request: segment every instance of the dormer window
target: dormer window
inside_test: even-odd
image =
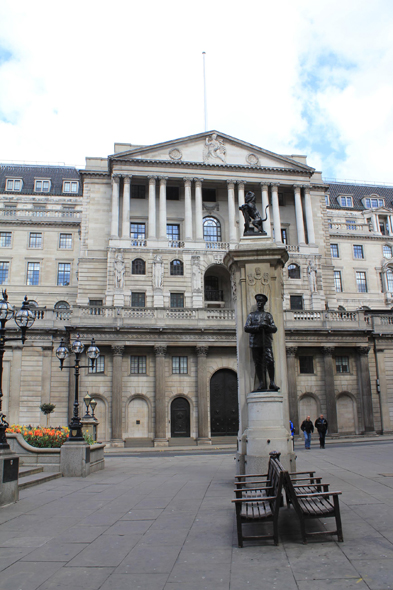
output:
[[[353,206],[353,201],[352,196],[340,196],[339,199],[339,203],[341,207],[352,208]]]
[[[365,208],[371,208],[384,207],[384,199],[379,198],[375,197],[368,197],[370,198],[365,198],[363,201]]]
[[[49,192],[50,188],[50,180],[35,180],[35,184],[34,189],[35,192]]]
[[[79,189],[79,182],[77,181],[63,181],[63,193],[77,193]]]
[[[22,187],[22,179],[7,179],[6,184],[6,190],[9,191],[14,191],[16,192],[21,191]]]

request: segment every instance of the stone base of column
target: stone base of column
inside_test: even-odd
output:
[[[325,309],[325,299],[318,292],[315,292],[311,293],[311,309],[313,310],[320,311]]]
[[[161,289],[159,290],[154,290],[154,296],[153,294],[154,302],[154,306],[155,308],[160,307],[162,308],[164,306],[164,302],[163,293]]]
[[[200,437],[202,438],[197,438],[197,442],[196,440],[198,446],[207,446],[212,445],[212,440],[209,438],[204,438]]]
[[[193,308],[202,308],[203,306],[203,299],[202,292],[193,292],[192,296]]]
[[[123,292],[118,293],[116,291],[113,297],[113,306],[118,307],[124,307],[124,296]]]
[[[247,396],[248,420],[248,428],[244,434],[246,437],[247,454],[245,468],[245,473],[266,473],[269,460],[269,452],[276,451],[281,453],[280,460],[286,470],[295,471],[296,469],[291,437],[289,432],[283,425],[283,397],[279,392],[267,391],[250,392]]]
[[[90,446],[83,441],[79,441],[73,442],[69,441],[62,445],[60,453],[60,466],[63,477],[87,477],[90,473]]]
[[[3,506],[17,502],[19,499],[18,476],[19,472],[19,456],[8,448],[9,449],[0,449],[0,506]]]
[[[120,439],[111,439],[110,443],[108,446],[108,447],[119,448],[124,448],[124,440]]]
[[[154,447],[167,447],[169,446],[169,442],[168,439],[162,438],[155,438],[154,441]]]

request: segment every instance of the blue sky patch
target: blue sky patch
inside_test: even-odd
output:
[[[0,66],[4,63],[10,61],[12,58],[12,53],[7,50],[0,45]]]

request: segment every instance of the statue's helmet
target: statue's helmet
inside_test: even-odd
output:
[[[255,295],[256,302],[261,301],[265,304],[268,300],[268,297],[264,294],[259,294]]]

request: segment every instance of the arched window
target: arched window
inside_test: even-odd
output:
[[[55,304],[54,308],[57,309],[69,309],[70,307],[70,305],[65,301],[59,301]]]
[[[170,264],[170,275],[175,276],[183,276],[184,272],[183,262],[180,260],[172,260]]]
[[[388,269],[386,272],[386,287],[388,292],[393,292],[393,273],[391,269]]]
[[[221,227],[220,223],[216,218],[212,217],[205,217],[203,221],[203,228],[204,240],[207,242],[221,242]]]
[[[384,245],[383,248],[383,257],[387,259],[392,258],[392,250],[391,246],[387,245]]]
[[[294,264],[290,264],[288,267],[288,277],[292,279],[300,279],[300,268],[298,265]]]
[[[144,275],[146,274],[145,267],[145,261],[139,258],[132,260],[132,274],[139,275]]]

